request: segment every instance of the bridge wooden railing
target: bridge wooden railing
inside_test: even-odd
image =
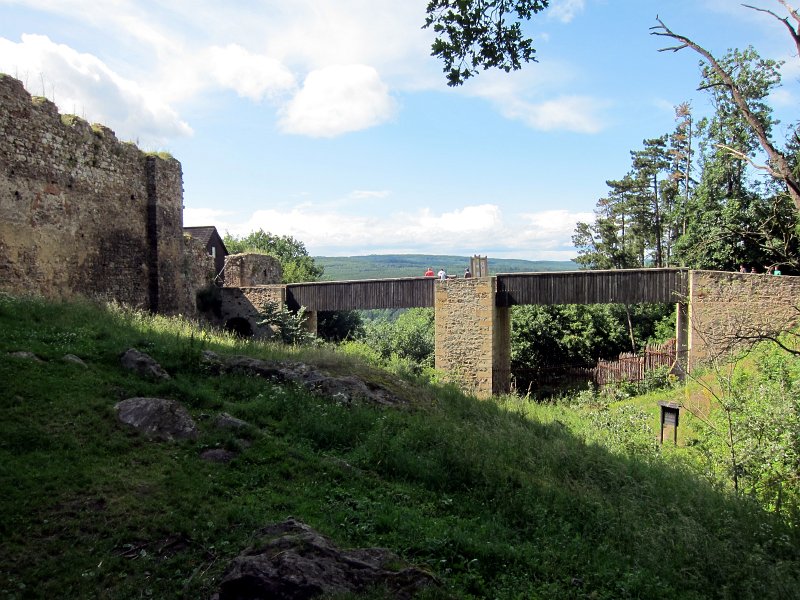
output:
[[[434,278],[428,277],[326,282],[303,283],[287,285],[287,305],[294,310],[304,305],[310,311],[330,311],[364,309],[434,307]]]
[[[688,270],[664,268],[660,269],[637,269],[501,274],[497,275],[497,306],[506,307],[521,304],[550,305],[554,304],[635,303],[675,303],[686,298],[688,291]]]
[[[686,298],[688,290],[688,270],[668,269],[639,269],[501,274],[497,275],[496,305],[501,308],[521,304],[674,303]],[[434,307],[434,278],[412,277],[406,278],[302,283],[287,285],[287,303],[293,310],[303,306],[312,311],[327,311],[365,309]]]

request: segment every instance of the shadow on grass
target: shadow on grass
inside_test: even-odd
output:
[[[513,598],[793,598],[800,587],[800,535],[746,501],[709,487],[679,462],[656,456],[621,456],[587,442],[579,426],[542,422],[494,403],[463,396],[451,388],[421,388],[417,395],[436,399],[409,412],[340,404],[297,389],[243,376],[215,377],[197,368],[198,346],[223,351],[247,352],[226,338],[208,337],[117,309],[104,311],[87,304],[54,305],[5,299],[0,300],[1,351],[29,350],[41,355],[45,364],[5,357],[0,366],[4,387],[0,427],[0,521],[0,588],[7,597],[58,595],[72,597],[208,597],[227,562],[253,540],[259,527],[292,514],[345,546],[386,546],[436,574],[443,581],[442,596]],[[200,425],[199,440],[174,444],[148,442],[115,423],[112,405],[126,395],[162,395],[183,401]],[[174,374],[172,383],[147,382],[121,371],[117,355],[130,345],[143,346]],[[211,428],[212,415],[223,410],[248,421],[252,427],[244,438]],[[234,449],[238,456],[227,466],[200,461],[199,452],[212,446]],[[58,360],[67,352],[86,359],[87,369]]]

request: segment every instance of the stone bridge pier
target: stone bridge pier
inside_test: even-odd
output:
[[[510,388],[510,339],[511,331],[510,308],[496,306],[496,277],[482,277],[467,279],[455,279],[436,282],[434,291],[435,311],[435,368],[447,373],[461,388],[481,396],[488,396],[508,392]]]

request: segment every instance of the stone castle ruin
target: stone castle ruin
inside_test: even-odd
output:
[[[183,228],[183,197],[181,163],[171,157],[144,153],[134,145],[119,141],[111,130],[70,115],[60,115],[53,102],[30,95],[17,79],[0,74],[0,290],[19,295],[38,295],[55,299],[82,296],[114,300],[153,312],[199,316],[246,336],[269,337],[272,331],[261,323],[260,311],[268,302],[308,310],[310,330],[315,330],[318,311],[434,306],[436,326],[436,366],[480,395],[506,391],[510,372],[510,306],[517,304],[557,304],[607,302],[670,302],[678,305],[676,333],[680,365],[690,367],[709,359],[731,340],[752,339],[764,331],[781,331],[796,324],[800,315],[800,278],[670,269],[596,272],[507,274],[489,278],[488,271],[473,263],[473,279],[438,281],[424,277],[350,282],[323,282],[281,285],[281,264],[273,257],[252,254],[227,256],[220,272],[220,253],[228,253],[214,228]]]
[[[183,192],[181,164],[171,157],[144,153],[133,144],[119,141],[112,130],[100,125],[92,125],[74,115],[60,115],[55,105],[47,99],[31,96],[17,79],[0,74],[0,289],[17,294],[36,294],[51,298],[67,298],[79,295],[113,299],[133,306],[167,314],[196,315],[195,295],[214,277],[214,264],[198,241],[183,234]]]

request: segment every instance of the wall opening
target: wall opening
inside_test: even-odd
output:
[[[226,321],[225,326],[225,330],[229,331],[240,337],[253,337],[254,334],[253,329],[250,323],[247,319],[240,317],[234,317]]]

